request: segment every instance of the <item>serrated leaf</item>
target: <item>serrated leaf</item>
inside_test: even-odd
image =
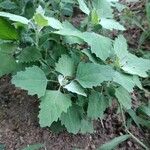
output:
[[[59,91],[52,91],[48,90],[50,91],[46,91],[45,97],[44,95],[41,99],[40,106],[39,118],[40,126],[43,127],[49,126],[50,127],[53,122],[58,120],[58,119],[61,115],[63,112],[67,112],[67,110],[71,105],[71,100],[69,96],[64,94]]]
[[[77,76],[76,74],[77,78],[76,76],[78,82],[85,88],[92,88],[94,86],[100,85],[102,82],[107,81],[111,81],[111,80],[113,76],[113,69],[112,71],[111,67],[105,65],[101,65],[90,63],[83,63],[81,62],[78,67],[77,72]]]
[[[87,96],[86,92],[85,94],[84,88],[78,83],[79,82],[73,81],[72,82],[64,86],[64,88],[71,92],[78,94],[78,95]]]
[[[140,88],[142,90],[143,89],[142,84],[138,76],[133,76],[133,80],[136,86]]]
[[[136,80],[134,80],[132,76],[121,73],[114,70],[114,69],[107,65],[102,65],[90,63],[83,63],[81,62],[78,66],[77,71],[76,78],[79,83],[85,88],[92,88],[93,86],[97,86],[101,84],[102,82],[107,81],[113,81],[123,86],[127,91],[131,92],[133,91],[133,87],[138,84]]]
[[[5,1],[0,2],[0,8],[8,10],[16,9],[17,7],[17,5],[13,2],[9,0],[5,0]]]
[[[32,46],[31,47],[27,47],[23,49],[17,58],[18,58],[19,62],[24,63],[34,62],[40,59],[41,57],[42,59],[42,56],[39,50],[36,48]]]
[[[73,76],[74,74],[75,68],[74,63],[75,62],[71,59],[72,58],[67,55],[62,55],[57,64],[56,65],[55,70],[59,72],[65,76]]]
[[[47,80],[45,75],[43,71],[38,67],[36,66],[32,66],[34,67],[27,67],[25,71],[21,71],[17,73],[17,74],[12,77],[12,83],[15,84],[16,87],[20,87],[22,89],[27,90],[29,95],[33,95],[37,94],[39,98],[40,97],[45,95],[45,93],[47,84]]]
[[[80,107],[76,105],[71,105],[73,106],[69,108],[67,112],[68,113],[62,113],[61,117],[60,119],[62,124],[66,126],[64,127],[66,127],[68,132],[76,134],[78,133],[81,127],[81,114],[82,110],[81,107]]]
[[[89,15],[90,11],[86,4],[84,0],[77,0],[79,4],[79,8],[86,14]]]
[[[97,60],[95,58],[88,49],[84,49],[83,51],[82,49],[82,53],[83,53],[88,56],[89,60],[93,63],[97,64]]]
[[[0,56],[1,63],[0,64],[0,77],[6,74],[12,73],[15,69],[16,71],[17,64],[14,58],[13,57],[13,56],[1,53]]]
[[[131,101],[131,97],[128,91],[126,91],[123,87],[119,86],[121,87],[117,88],[115,94],[120,104],[122,105],[127,109],[131,109],[132,104]]]
[[[84,107],[86,105],[87,107],[88,99],[89,98],[79,95],[76,96],[78,97],[76,103],[76,104],[82,107]]]
[[[133,87],[137,85],[138,86],[137,80],[136,82],[133,77],[133,76],[122,73],[115,71],[113,78],[113,81],[123,86],[128,92],[132,92],[133,91]]]
[[[17,40],[19,37],[19,35],[17,31],[13,25],[12,25],[7,21],[2,18],[0,18],[0,39],[7,40]]]
[[[88,43],[88,44],[91,48],[91,52],[95,54],[97,54],[95,55],[104,61],[110,56],[112,47],[112,40],[104,36],[91,32],[86,32],[81,36],[79,37],[85,40],[84,41]]]
[[[90,94],[89,99],[89,100],[87,112],[87,116],[92,119],[102,118],[105,110],[106,108],[106,102],[107,104],[106,100],[103,95],[98,92],[94,91]]]
[[[150,69],[150,60],[141,58],[139,58],[136,56],[132,54],[128,54],[121,62],[122,66],[121,68],[126,72],[130,74],[137,75],[141,77],[148,77],[148,74],[147,73]]]
[[[121,143],[127,140],[130,136],[131,135],[126,134],[128,135],[123,135],[115,138],[108,142],[104,144],[99,148],[96,150],[113,150],[115,148]]]
[[[0,16],[3,17],[5,17],[12,21],[18,22],[23,24],[28,25],[29,21],[27,18],[17,15],[5,12],[0,12]]]
[[[124,31],[125,29],[123,25],[122,25],[118,22],[113,19],[111,19],[101,18],[100,23],[101,26],[106,29],[113,30],[113,29],[120,30]]]
[[[111,39],[101,35],[97,34],[93,32],[83,32],[83,33],[78,30],[74,27],[68,23],[66,22],[63,23],[63,28],[58,31],[54,32],[54,33],[66,36],[72,36],[77,37],[84,40],[91,48],[91,52],[96,54],[96,56],[100,58],[104,61],[105,60],[110,56],[112,48],[112,41]]]
[[[17,49],[18,46],[16,44],[9,42],[1,42],[0,45],[0,53],[6,54],[9,55],[13,55]]]
[[[94,9],[95,7],[97,11],[100,18],[113,18],[113,11],[111,7],[110,2],[109,2],[105,0],[93,0],[92,3],[94,7]]]
[[[84,134],[87,133],[93,133],[94,129],[93,127],[93,123],[94,122],[90,121],[84,119],[82,120],[81,121],[81,126],[80,133]]]
[[[125,5],[120,3],[115,2],[117,3],[112,3],[112,6],[116,8],[119,12],[123,11],[125,8],[129,8]]]
[[[114,44],[114,50],[116,54],[119,59],[119,63],[121,68],[126,72],[130,74],[137,75],[142,77],[146,77],[148,76],[147,72],[148,72],[149,69],[150,71],[150,60],[147,59],[139,58],[136,56],[132,54],[127,51],[127,43],[125,38],[121,35],[119,37],[118,35],[118,39],[117,37]]]
[[[115,39],[114,44],[114,49],[115,53],[119,59],[123,59],[128,53],[127,48],[128,48],[126,40],[123,36],[124,35],[120,35]]]

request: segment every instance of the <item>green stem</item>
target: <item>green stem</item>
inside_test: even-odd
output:
[[[35,40],[36,48],[39,48],[39,34],[38,30],[35,30]]]
[[[120,105],[121,112],[123,121],[123,124],[125,128],[125,131],[138,143],[144,148],[147,150],[150,149],[142,142],[129,131],[126,125],[126,122],[123,110],[122,105]]]

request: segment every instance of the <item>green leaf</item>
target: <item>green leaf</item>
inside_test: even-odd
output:
[[[11,42],[0,42],[0,53],[6,54],[9,55],[13,55],[17,49],[18,46],[15,44]]]
[[[122,66],[121,68],[126,72],[130,74],[137,75],[141,77],[148,77],[148,74],[147,73],[150,69],[150,60],[141,58],[139,58],[136,56],[132,54],[128,54],[121,62]]]
[[[6,74],[12,73],[15,69],[16,71],[17,64],[14,58],[13,57],[13,56],[1,53],[0,56],[1,63],[0,64],[0,77]]]
[[[87,95],[84,90],[84,89],[79,83],[75,81],[70,81],[72,82],[64,86],[64,88],[71,92],[78,94],[78,95],[87,96]]]
[[[75,71],[74,60],[73,62],[72,58],[66,55],[62,55],[57,64],[56,65],[55,70],[59,72],[65,76],[73,76]]]
[[[19,62],[24,63],[34,62],[40,59],[41,57],[42,59],[42,56],[39,50],[36,48],[32,46],[28,47],[27,47],[23,49],[18,57]]]
[[[123,135],[115,138],[108,142],[104,144],[99,148],[96,150],[110,150],[115,149],[118,145],[127,140],[130,136],[131,135],[126,134],[128,135]]]
[[[41,150],[39,149],[46,147],[42,144],[32,144],[34,145],[29,145],[25,148],[21,149],[24,150]]]
[[[19,36],[17,31],[13,25],[12,25],[7,21],[1,18],[0,19],[0,39],[7,40],[15,40],[19,39]]]
[[[106,65],[102,65],[90,63],[80,63],[77,69],[77,73],[76,77],[78,82],[85,88],[92,88],[93,86],[97,86],[101,84],[102,82],[107,81],[113,81],[124,87],[128,92],[132,92],[133,91],[133,87],[137,85],[138,86],[140,86],[139,83],[140,82],[137,77],[136,81],[135,78],[129,75],[128,75],[121,73],[118,72],[112,69],[110,66]]]
[[[45,13],[44,9],[40,6],[39,6],[36,11],[36,14],[34,15],[34,19],[37,25],[41,26],[39,27],[50,26],[55,29],[61,29],[62,27],[62,25],[60,21],[52,17],[48,17],[44,15]]]
[[[146,106],[148,105],[141,105],[138,109],[138,111],[145,114],[150,117],[150,105]]]
[[[5,17],[12,21],[18,22],[23,24],[28,25],[29,21],[29,20],[24,17],[17,15],[5,12],[0,12],[0,16],[3,17]]]
[[[48,21],[45,17],[44,15],[45,11],[40,5],[39,6],[36,10],[36,12],[33,18],[37,25],[41,27],[48,26]]]
[[[59,119],[56,123],[55,121],[51,124],[50,129],[51,131],[57,134],[66,130],[65,126],[63,125],[61,125],[61,121]]]
[[[103,28],[111,30],[116,29],[116,30],[120,30],[124,31],[125,30],[124,26],[123,26],[118,22],[113,19],[111,19],[101,18],[101,19],[100,23]]]
[[[147,0],[146,5],[145,3],[146,9],[146,11],[147,19],[150,25],[150,2]]]
[[[119,12],[123,11],[125,8],[129,8],[125,5],[120,3],[115,2],[117,3],[112,3],[112,6],[116,8]]]
[[[91,52],[97,54],[95,55],[103,60],[105,60],[110,56],[112,48],[112,41],[111,39],[101,35],[97,34],[93,32],[83,32],[83,33],[78,30],[70,24],[68,22],[64,22],[63,24],[63,28],[58,31],[54,32],[54,33],[66,36],[72,36],[77,37],[84,40],[84,41],[88,43],[88,44],[91,48]]]
[[[84,134],[89,133],[93,133],[94,129],[93,127],[93,123],[94,122],[90,121],[84,119],[82,120],[81,121],[81,126],[80,133]]]
[[[4,144],[0,144],[0,150],[5,150],[5,145]]]
[[[95,55],[104,61],[110,56],[112,48],[112,40],[104,36],[91,32],[87,32],[83,33],[80,37],[81,38],[86,42],[88,43],[88,44],[91,48],[91,52],[97,54]]]
[[[136,86],[138,86],[138,81],[137,83],[138,79],[137,81],[133,79],[135,78],[133,76],[122,73],[116,71],[114,72],[113,81],[117,83],[118,83],[118,84],[123,86],[128,92],[132,92],[133,91],[133,87]]]
[[[104,65],[95,64],[91,63],[83,63],[81,62],[78,67],[77,72],[77,76],[76,74],[77,78],[76,76],[78,82],[85,88],[92,88],[93,86],[97,86],[101,84],[102,82],[107,81],[111,81],[111,80],[113,76],[113,71],[111,67]]]
[[[8,10],[12,10],[17,8],[17,5],[13,2],[9,0],[5,0],[5,1],[0,2],[0,8]]]
[[[95,57],[91,54],[90,50],[86,49],[85,49],[81,51],[83,52],[81,53],[83,53],[88,56],[89,60],[93,63],[97,64],[97,61]]]
[[[48,21],[48,25],[55,29],[61,29],[62,27],[62,23],[58,20],[52,17],[46,17],[46,18]]]
[[[128,50],[128,48],[126,40],[123,35],[120,35],[115,39],[114,44],[114,49],[115,53],[119,59],[123,59],[128,53],[127,48]]]
[[[148,76],[147,72],[148,72],[149,69],[150,71],[150,60],[141,58],[139,58],[136,56],[132,54],[127,51],[127,43],[125,38],[121,35],[115,40],[114,46],[114,50],[116,54],[119,59],[119,63],[121,68],[126,72],[130,74],[137,75],[142,77],[146,77]]]
[[[100,18],[99,17],[97,13],[96,9],[93,9],[91,12],[91,21],[93,25],[98,25],[99,23]]]
[[[64,124],[67,129],[68,132],[76,134],[78,133],[81,127],[81,113],[82,111],[81,107],[77,106],[78,105],[74,105],[68,109],[67,113],[62,113],[62,114],[60,119],[62,124]]]
[[[79,8],[86,14],[89,15],[90,11],[86,4],[85,5],[85,1],[83,0],[77,0],[79,4]]]
[[[48,20],[45,19],[41,14],[37,13],[34,15],[34,19],[37,25],[41,27],[48,26]]]
[[[110,2],[109,2],[106,0],[93,0],[92,2],[94,7],[97,11],[100,18],[113,18],[113,11],[111,7]]]
[[[150,126],[150,120],[142,118],[141,119],[138,115],[137,118],[137,120],[140,125],[144,127],[147,127],[149,130]]]
[[[83,63],[81,62],[78,66],[77,71],[76,78],[79,83],[85,88],[92,88],[93,86],[97,86],[101,84],[102,82],[107,81],[113,81],[123,86],[127,91],[132,92],[135,85],[138,85],[137,81],[134,80],[133,77],[125,74],[120,73],[112,69],[110,66],[106,65],[102,65],[90,63]]]
[[[72,44],[83,44],[85,42],[80,38],[72,36],[66,36],[62,39],[64,39],[65,43],[67,43],[71,45]]]
[[[141,129],[139,123],[139,119],[137,118],[140,118],[136,115],[135,111],[132,110],[132,109],[128,109],[130,110],[127,110],[128,114],[130,115],[134,122],[137,126],[140,130]]]
[[[106,108],[106,104],[107,102],[103,95],[98,92],[94,91],[90,94],[89,99],[88,108],[87,112],[87,116],[92,119],[95,119],[102,118],[105,110]]]
[[[129,93],[128,94],[128,90],[127,92],[123,87],[119,86],[121,87],[117,88],[115,94],[120,104],[122,105],[127,109],[131,109],[132,104],[131,101],[131,97]]]
[[[12,77],[12,83],[15,84],[16,87],[20,87],[22,89],[27,90],[29,95],[33,95],[37,94],[39,98],[40,97],[45,95],[45,93],[47,84],[47,80],[45,75],[43,71],[38,67],[36,66],[32,66],[34,67],[27,67],[25,71],[21,71],[17,73],[17,74]]]
[[[54,32],[54,33],[59,34],[65,36],[70,36],[78,37],[82,36],[79,34],[82,34],[82,32],[75,28],[72,24],[67,21],[66,21],[62,23],[62,28],[59,30]]]
[[[43,127],[49,126],[50,127],[53,122],[58,120],[58,119],[61,115],[63,112],[67,112],[67,110],[71,105],[71,98],[67,95],[63,94],[59,91],[50,91],[50,90],[46,92],[45,97],[44,95],[41,99],[40,106],[39,118],[40,126]],[[66,119],[68,119],[67,117]]]

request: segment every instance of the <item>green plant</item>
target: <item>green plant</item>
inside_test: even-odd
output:
[[[144,78],[148,77],[147,73],[150,68],[150,60],[137,57],[129,52],[126,39],[120,33],[114,40],[104,36],[106,30],[111,31],[114,29],[124,31],[125,27],[115,20],[112,7],[116,7],[120,4],[118,2],[102,0],[100,1],[95,0],[91,1],[78,0],[73,2],[67,0],[59,1],[49,2],[42,0],[44,1],[38,2],[34,6],[39,5],[34,14],[31,18],[20,16],[6,12],[0,12],[0,57],[1,61],[0,66],[0,76],[7,74],[12,73],[12,83],[16,86],[28,91],[28,95],[37,95],[40,100],[39,122],[41,127],[52,127],[55,123],[57,126],[64,125],[68,132],[76,134],[79,133],[93,132],[93,125],[92,121],[99,118],[103,119],[104,113],[107,107],[109,107],[114,97],[125,112],[132,108],[130,92],[131,94],[134,90],[135,86],[143,90],[139,77]],[[63,16],[59,14],[59,9],[60,3],[64,3],[69,4],[72,8],[75,4],[79,4],[79,8],[85,13],[86,18],[83,23],[81,28],[76,28],[70,23],[64,20]],[[55,7],[59,8],[55,11]],[[51,11],[48,10],[52,7]]]

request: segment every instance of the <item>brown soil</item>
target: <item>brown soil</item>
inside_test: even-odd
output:
[[[106,111],[106,116],[103,122],[103,127],[101,121],[95,122],[95,131],[93,134],[89,134],[81,135],[82,134],[75,135],[65,132],[57,134],[53,133],[47,128],[42,129],[39,125],[37,116],[38,114],[38,99],[35,97],[28,96],[26,92],[15,88],[14,86],[10,84],[10,77],[3,77],[0,81],[0,144],[4,144],[7,150],[20,150],[25,147],[29,144],[41,143],[46,145],[46,150],[73,150],[76,148],[84,150],[94,150],[102,144],[115,137],[125,133],[119,115],[116,115],[116,108],[111,108]],[[119,146],[118,150],[140,150],[142,149],[136,142],[132,140],[128,140]],[[137,136],[141,140],[150,139],[150,135],[146,129],[144,133],[140,131],[135,127],[133,125],[132,130],[133,134]]]

